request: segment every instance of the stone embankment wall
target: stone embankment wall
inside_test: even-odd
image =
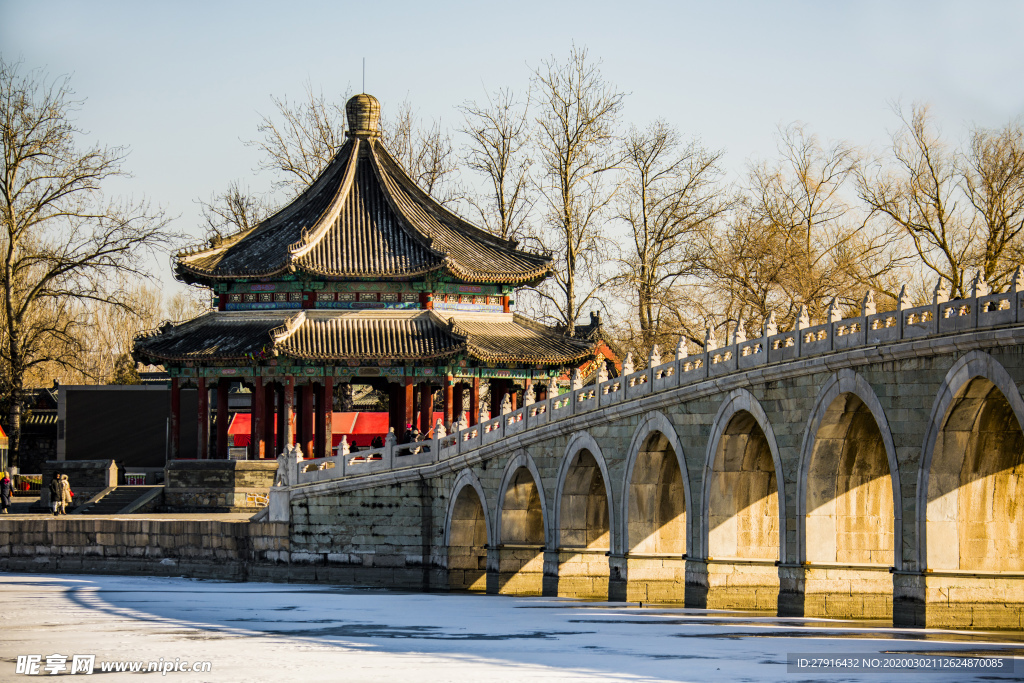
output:
[[[444,541],[446,506],[445,478],[441,477],[337,493],[295,502],[292,511],[292,529],[288,559],[293,566],[318,567],[317,574],[332,582],[421,590],[448,589],[446,548]]]
[[[0,520],[0,569],[12,571],[126,574],[180,576],[240,580],[251,578],[252,566],[263,565],[270,568],[256,575],[273,574],[274,565],[287,558],[289,545],[288,524],[238,521],[126,519],[110,518],[41,518],[36,519],[15,518]]]

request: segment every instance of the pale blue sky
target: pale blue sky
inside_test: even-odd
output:
[[[969,123],[998,126],[1024,113],[1024,2],[762,2],[449,2],[310,3],[228,2],[31,2],[0,0],[0,49],[6,59],[23,59],[27,67],[44,67],[52,74],[71,73],[77,94],[87,99],[79,121],[95,140],[132,148],[127,167],[135,176],[115,189],[148,197],[180,217],[179,228],[199,233],[196,199],[222,190],[236,177],[261,190],[269,180],[252,177],[258,155],[239,141],[255,137],[259,114],[272,112],[271,95],[300,96],[306,80],[330,96],[361,88],[361,58],[367,57],[367,89],[387,106],[408,97],[422,114],[455,126],[460,119],[452,107],[502,85],[525,90],[532,67],[551,54],[563,58],[574,41],[602,60],[605,76],[629,94],[623,120],[640,124],[661,116],[709,146],[726,150],[726,166],[737,176],[747,159],[773,153],[775,125],[801,119],[824,138],[843,138],[859,145],[881,144],[897,123],[889,107],[894,100],[929,102],[947,134],[962,138]]]

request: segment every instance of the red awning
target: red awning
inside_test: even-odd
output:
[[[389,415],[385,412],[333,412],[332,417],[332,449],[339,444],[343,435],[347,436],[348,444],[368,448],[375,437],[385,438],[389,428]],[[249,446],[251,429],[251,415],[247,413],[237,413],[233,416],[227,432],[232,437],[235,448]],[[444,418],[442,412],[433,412],[434,423]],[[276,435],[276,421],[274,427]]]

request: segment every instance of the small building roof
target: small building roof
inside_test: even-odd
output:
[[[363,93],[348,101],[349,138],[314,183],[284,208],[251,229],[210,241],[210,245],[177,254],[175,268],[178,277],[188,282],[210,283],[250,277],[269,277],[292,273],[340,279],[409,280],[439,271],[465,283],[534,284],[551,274],[551,256],[519,250],[516,242],[503,240],[454,215],[421,190],[386,149],[379,136],[379,102]]]

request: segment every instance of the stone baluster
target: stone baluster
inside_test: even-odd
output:
[[[535,392],[532,384],[531,384],[525,388],[523,394],[523,405],[524,407],[532,405],[536,402]]]
[[[897,298],[897,310],[901,310],[914,307],[909,293],[905,284],[902,285]]]
[[[718,348],[717,340],[715,336],[714,329],[711,327],[707,327],[705,332],[704,349],[706,353]]]
[[[745,327],[745,322],[741,314],[737,321],[732,337],[731,344],[736,345],[741,344],[747,341],[747,337]]]
[[[549,400],[557,399],[559,395],[559,391],[557,377],[552,377],[549,379],[547,395]],[[550,404],[553,408],[553,403]]]
[[[829,324],[830,323],[838,322],[842,320],[842,314],[839,308],[838,302],[836,297],[833,297],[828,307],[827,314]]]
[[[384,443],[385,451],[383,458],[385,460],[386,466],[389,469],[393,468],[394,462],[394,453],[397,442],[395,432],[393,427],[391,427],[385,437]]]
[[[807,328],[811,326],[810,322],[809,313],[806,304],[801,305],[794,329],[797,331]]]
[[[500,411],[501,415],[506,415],[512,411],[511,406],[511,400],[509,394],[506,392],[503,396],[500,405]]]
[[[976,272],[971,285],[971,298],[978,298],[990,294],[992,291],[980,270]]]
[[[649,370],[661,365],[662,361],[660,351],[658,345],[654,344],[650,352],[648,362],[648,368]]]
[[[347,440],[347,435],[342,435],[341,441],[339,443],[336,450],[337,456],[346,456],[350,454],[350,446]]]
[[[944,279],[940,277],[933,291],[933,305],[938,305],[943,303],[947,303],[950,299],[950,294],[949,290],[945,285]]]
[[[876,305],[874,297],[873,290],[868,290],[862,302],[862,317],[865,317],[876,314]]]
[[[680,337],[676,350],[676,361],[680,361],[685,359],[688,355],[688,351],[687,344],[685,337],[681,336]]]
[[[763,329],[763,336],[766,341],[770,337],[778,334],[778,329],[775,312],[771,311],[765,321]]]
[[[571,390],[575,391],[582,388],[583,384],[582,377],[580,372],[578,368],[573,368],[571,375]]]

